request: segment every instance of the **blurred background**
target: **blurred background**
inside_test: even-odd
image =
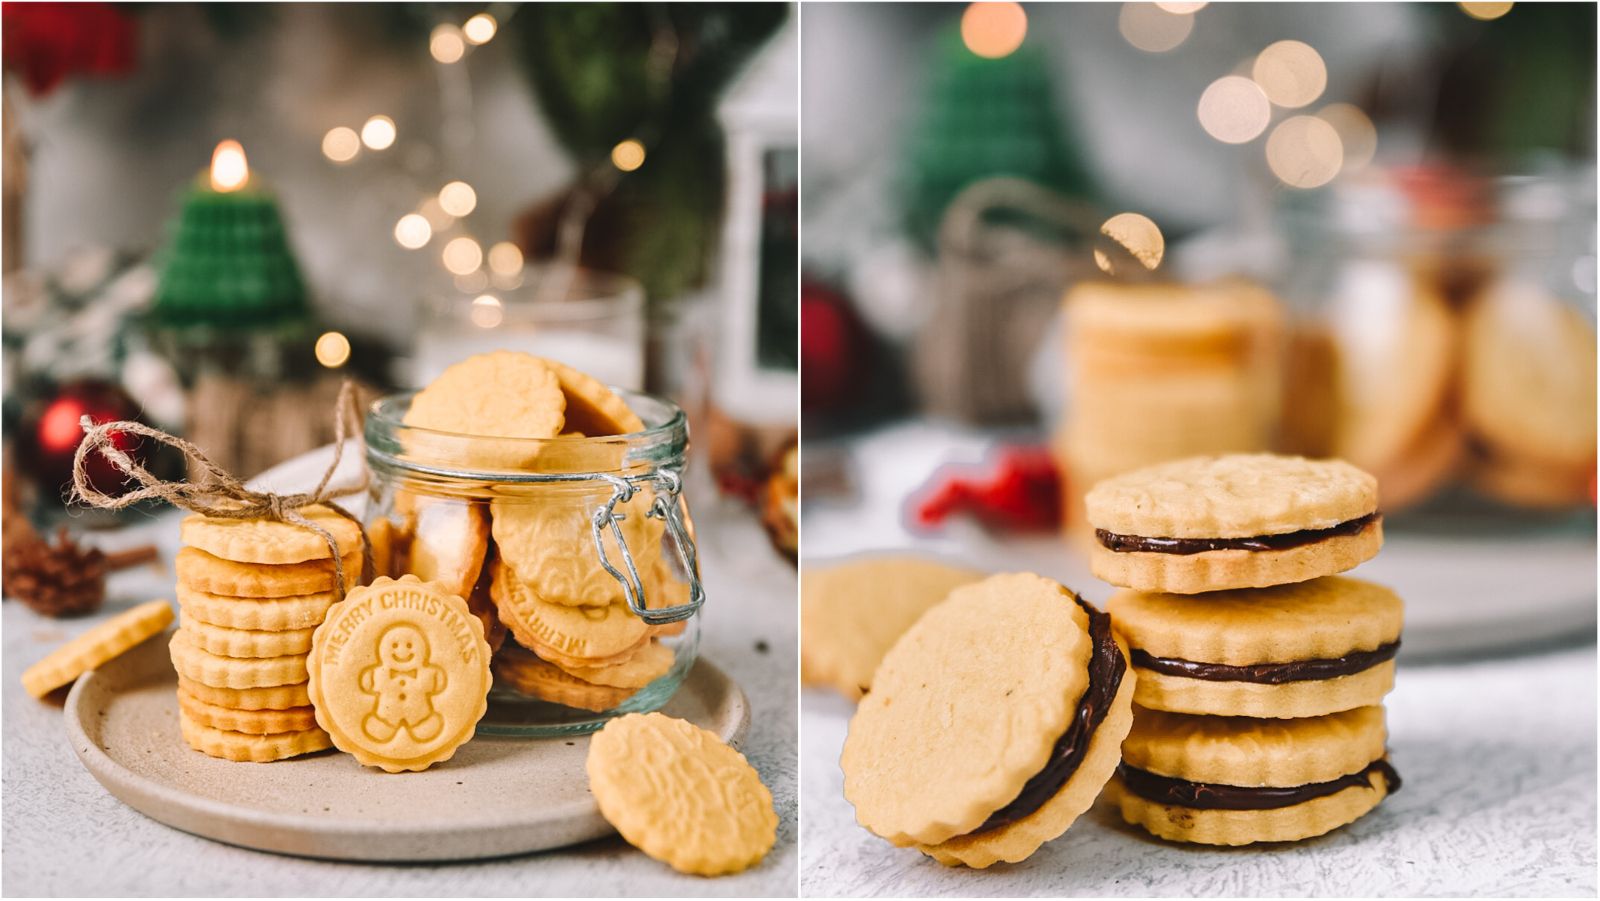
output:
[[[669,395],[690,409],[701,458],[732,503],[757,505],[774,490],[790,505],[773,513],[775,528],[792,530],[793,478],[781,474],[795,435],[798,255],[798,21],[790,4],[8,4],[4,4],[4,327],[7,508],[47,522],[61,513],[81,416],[135,418],[188,438],[241,478],[331,440],[333,399],[342,378],[354,377],[369,393],[424,384],[448,364],[485,349],[514,348],[559,359],[615,385]],[[154,455],[146,462],[165,476],[182,463]],[[94,471],[95,484],[114,488],[115,473]],[[74,511],[81,525],[105,524],[87,511]]]
[[[1344,457],[1378,475],[1391,541],[1362,574],[1392,584],[1408,601],[1407,654],[1418,656],[1588,632],[1595,624],[1595,10],[1592,5],[1483,3],[1377,4],[816,4],[803,16],[803,285],[801,298],[806,560],[872,548],[924,547],[1091,584],[1079,552],[1078,499],[1096,479],[1162,460],[1204,453],[1271,450]]]

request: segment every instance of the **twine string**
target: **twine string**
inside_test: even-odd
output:
[[[370,558],[365,531],[359,519],[335,499],[365,490],[368,481],[365,473],[355,485],[328,487],[340,463],[351,422],[359,422],[355,384],[347,379],[342,385],[336,402],[333,458],[312,492],[282,494],[252,490],[212,461],[195,444],[136,421],[95,422],[86,414],[79,422],[85,434],[74,455],[73,486],[77,500],[100,509],[118,510],[155,498],[211,518],[230,520],[265,519],[287,523],[314,531],[327,543],[342,596],[349,588],[338,543],[332,532],[303,515],[302,508],[322,504],[356,525],[362,536],[363,564]],[[193,479],[164,482],[116,445],[117,434],[147,438],[175,448],[186,457]],[[140,487],[119,495],[109,495],[96,489],[86,474],[86,459],[95,451]]]

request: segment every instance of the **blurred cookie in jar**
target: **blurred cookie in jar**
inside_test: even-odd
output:
[[[1488,495],[1520,507],[1559,507],[1583,502],[1587,496],[1596,456],[1596,337],[1592,321],[1576,308],[1526,282],[1502,282],[1487,289],[1470,306],[1465,316],[1462,409],[1473,440],[1472,486]]]
[[[1433,279],[1387,258],[1347,260],[1334,281],[1323,322],[1302,325],[1291,340],[1284,403],[1283,446],[1298,454],[1346,459],[1377,476],[1385,511],[1396,511],[1425,499],[1459,472],[1466,446],[1456,402],[1461,328]]]

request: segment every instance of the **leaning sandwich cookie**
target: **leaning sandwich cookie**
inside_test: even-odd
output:
[[[1378,703],[1392,689],[1404,615],[1401,599],[1384,586],[1348,577],[1328,577],[1269,588],[1182,595],[1120,591],[1107,604],[1119,635],[1126,639],[1138,677],[1135,701],[1142,707],[1181,713],[1276,718],[1316,716]]]
[[[1167,840],[1214,845],[1233,845],[1298,840],[1320,835],[1360,818],[1401,787],[1399,776],[1386,757],[1383,708],[1368,706],[1319,717],[1284,720],[1185,715],[1138,709],[1134,727],[1122,747],[1123,760],[1106,792],[1125,820]]]
[[[886,654],[852,720],[841,758],[845,794],[862,826],[897,845],[914,847],[946,864],[983,868],[1000,861],[1019,862],[1064,831],[1090,806],[1116,768],[1121,741],[1130,727],[1134,677],[1105,617],[1054,581],[1033,574],[1002,574],[958,588],[913,625]]]

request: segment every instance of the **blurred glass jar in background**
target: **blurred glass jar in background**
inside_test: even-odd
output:
[[[605,384],[636,390],[644,388],[644,296],[642,286],[632,278],[554,263],[537,263],[513,272],[496,274],[494,284],[486,284],[481,292],[448,291],[427,303],[414,354],[412,384],[427,384],[447,367],[472,355],[500,350],[516,350],[554,359],[592,375]]]
[[[372,477],[366,519],[376,574],[446,582],[483,622],[494,657],[489,711],[478,727],[480,732],[529,737],[588,732],[621,713],[656,711],[672,697],[695,662],[702,600],[693,530],[681,489],[689,429],[679,407],[649,395],[618,391],[646,426],[642,432],[602,437],[563,436],[544,440],[477,437],[403,425],[412,394],[393,395],[376,403],[365,420],[366,457]],[[561,637],[575,632],[589,635],[580,644]]]
[[[1425,502],[1446,486],[1466,481],[1491,498],[1521,508],[1563,508],[1589,502],[1595,456],[1595,351],[1592,240],[1593,209],[1571,175],[1485,179],[1450,169],[1383,172],[1336,188],[1305,207],[1284,210],[1292,251],[1282,290],[1294,312],[1285,394],[1283,447],[1291,452],[1346,458],[1379,477],[1381,505],[1390,513]]]

